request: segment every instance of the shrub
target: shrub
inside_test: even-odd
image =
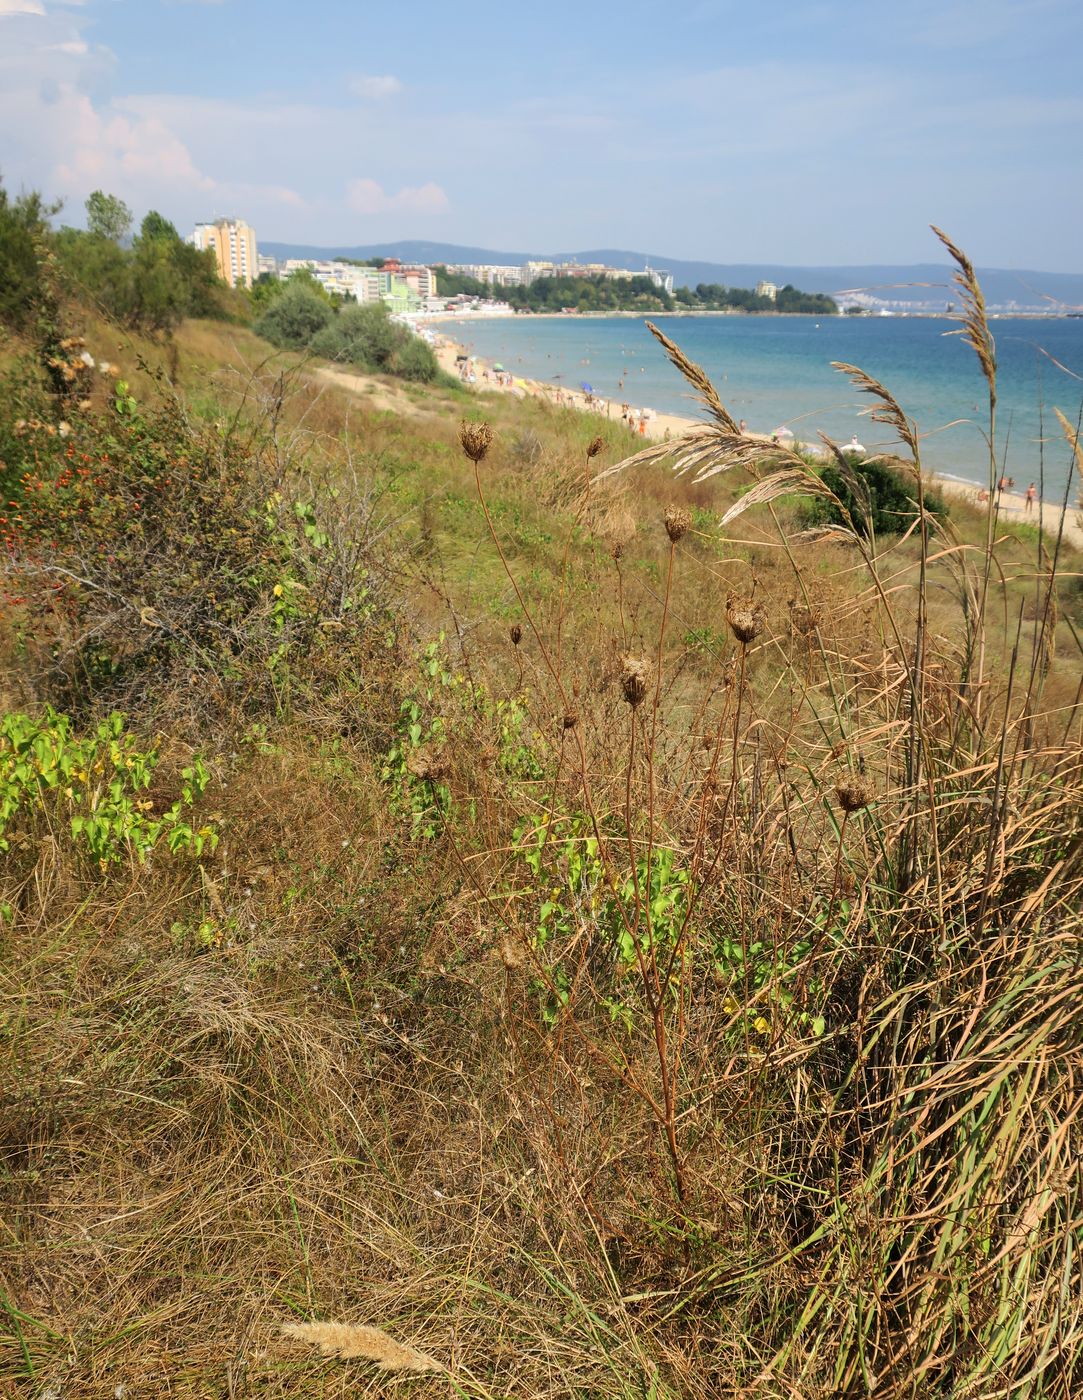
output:
[[[870,531],[877,535],[901,533],[917,518],[917,493],[912,474],[905,475],[903,464],[894,465],[881,456],[860,460],[850,457],[848,472],[836,465],[825,466],[818,474],[842,504],[859,532],[868,539]],[[833,502],[817,496],[802,512],[809,526],[846,524],[843,514]],[[947,509],[942,498],[936,493],[925,492],[925,509],[940,518],[947,516]]]
[[[327,301],[315,291],[300,283],[288,285],[253,325],[257,333],[281,349],[304,349],[323,328],[332,320],[334,313]]]
[[[93,859],[103,869],[130,855],[141,864],[163,838],[170,852],[189,851],[197,856],[216,847],[218,837],[212,826],[192,827],[190,810],[206,789],[209,774],[198,756],[181,771],[181,793],[163,810],[155,811],[155,804],[146,796],[160,759],[156,748],[141,748],[131,734],[125,733],[125,716],[114,713],[83,737],[75,733],[70,718],[47,707],[40,721],[16,712],[0,717],[0,853],[10,852],[13,843],[24,844],[40,829],[60,831],[66,827],[77,850]]]
[[[404,327],[393,322],[387,307],[381,302],[358,305],[348,305],[311,341],[311,350],[321,356],[374,372],[392,373],[408,379],[432,383],[438,372],[437,362],[430,347]]]

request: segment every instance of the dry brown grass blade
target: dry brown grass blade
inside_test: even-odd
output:
[[[397,1342],[381,1330],[372,1326],[330,1322],[296,1323],[282,1323],[281,1334],[296,1340],[318,1346],[322,1355],[348,1359],[365,1359],[387,1371],[436,1372],[445,1369],[438,1361],[414,1348]]]
[[[647,328],[664,348],[670,360],[697,392],[710,413],[727,433],[739,435],[738,425],[722,403],[711,381],[702,367],[688,359],[684,352],[654,324],[648,321]]]
[[[839,505],[837,497],[819,478],[806,470],[790,468],[780,470],[756,484],[725,512],[719,526],[724,527],[751,507],[767,504],[787,495],[817,496]]]
[[[959,288],[964,308],[961,330],[948,334],[959,334],[975,352],[988,385],[991,401],[995,405],[996,393],[996,366],[995,343],[989,330],[984,299],[971,259],[936,225],[931,225],[932,230],[945,247],[957,265],[954,281]]]
[[[879,406],[871,410],[870,415],[873,421],[886,424],[895,429],[901,439],[909,448],[914,457],[918,456],[917,434],[914,424],[907,416],[895,398],[886,387],[859,367],[846,362],[832,362],[832,367],[847,376],[858,390],[879,400]]]

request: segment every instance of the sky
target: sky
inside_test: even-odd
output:
[[[942,261],[928,224],[937,223],[982,266],[1083,272],[1083,80],[1080,76],[1083,7],[1078,0],[772,0],[684,0],[665,6],[640,0],[550,0],[530,6],[494,0],[377,5],[335,0],[0,0],[0,176],[9,190],[36,189],[65,201],[63,220],[78,226],[86,194],[98,187],[125,198],[138,217],[155,207],[186,233],[195,222],[230,214],[248,219],[260,240],[349,245],[418,238],[524,253],[622,247],[680,259],[820,265]]]

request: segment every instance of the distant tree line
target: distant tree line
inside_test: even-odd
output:
[[[525,287],[496,288],[467,275],[450,271],[443,266],[437,268],[440,295],[453,296],[500,297],[519,310],[538,312],[572,309],[579,311],[632,310],[645,312],[680,309],[701,309],[836,315],[838,307],[830,296],[803,292],[787,283],[773,299],[750,290],[700,282],[695,289],[680,287],[672,296],[654,285],[646,275],[638,275],[626,280],[611,280],[601,275],[590,277],[544,277]]]
[[[803,292],[789,284],[779,288],[774,298],[759,294],[753,290],[730,287],[719,284],[698,283],[695,289],[683,287],[676,290],[675,299],[681,307],[700,309],[733,309],[751,312],[770,312],[828,315],[837,314],[837,305],[831,297],[823,294]]]

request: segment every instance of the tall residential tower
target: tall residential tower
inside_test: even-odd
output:
[[[254,230],[243,220],[222,218],[210,223],[198,223],[188,241],[201,250],[212,249],[215,254],[219,275],[232,287],[243,286],[249,289],[258,273],[258,253]]]

